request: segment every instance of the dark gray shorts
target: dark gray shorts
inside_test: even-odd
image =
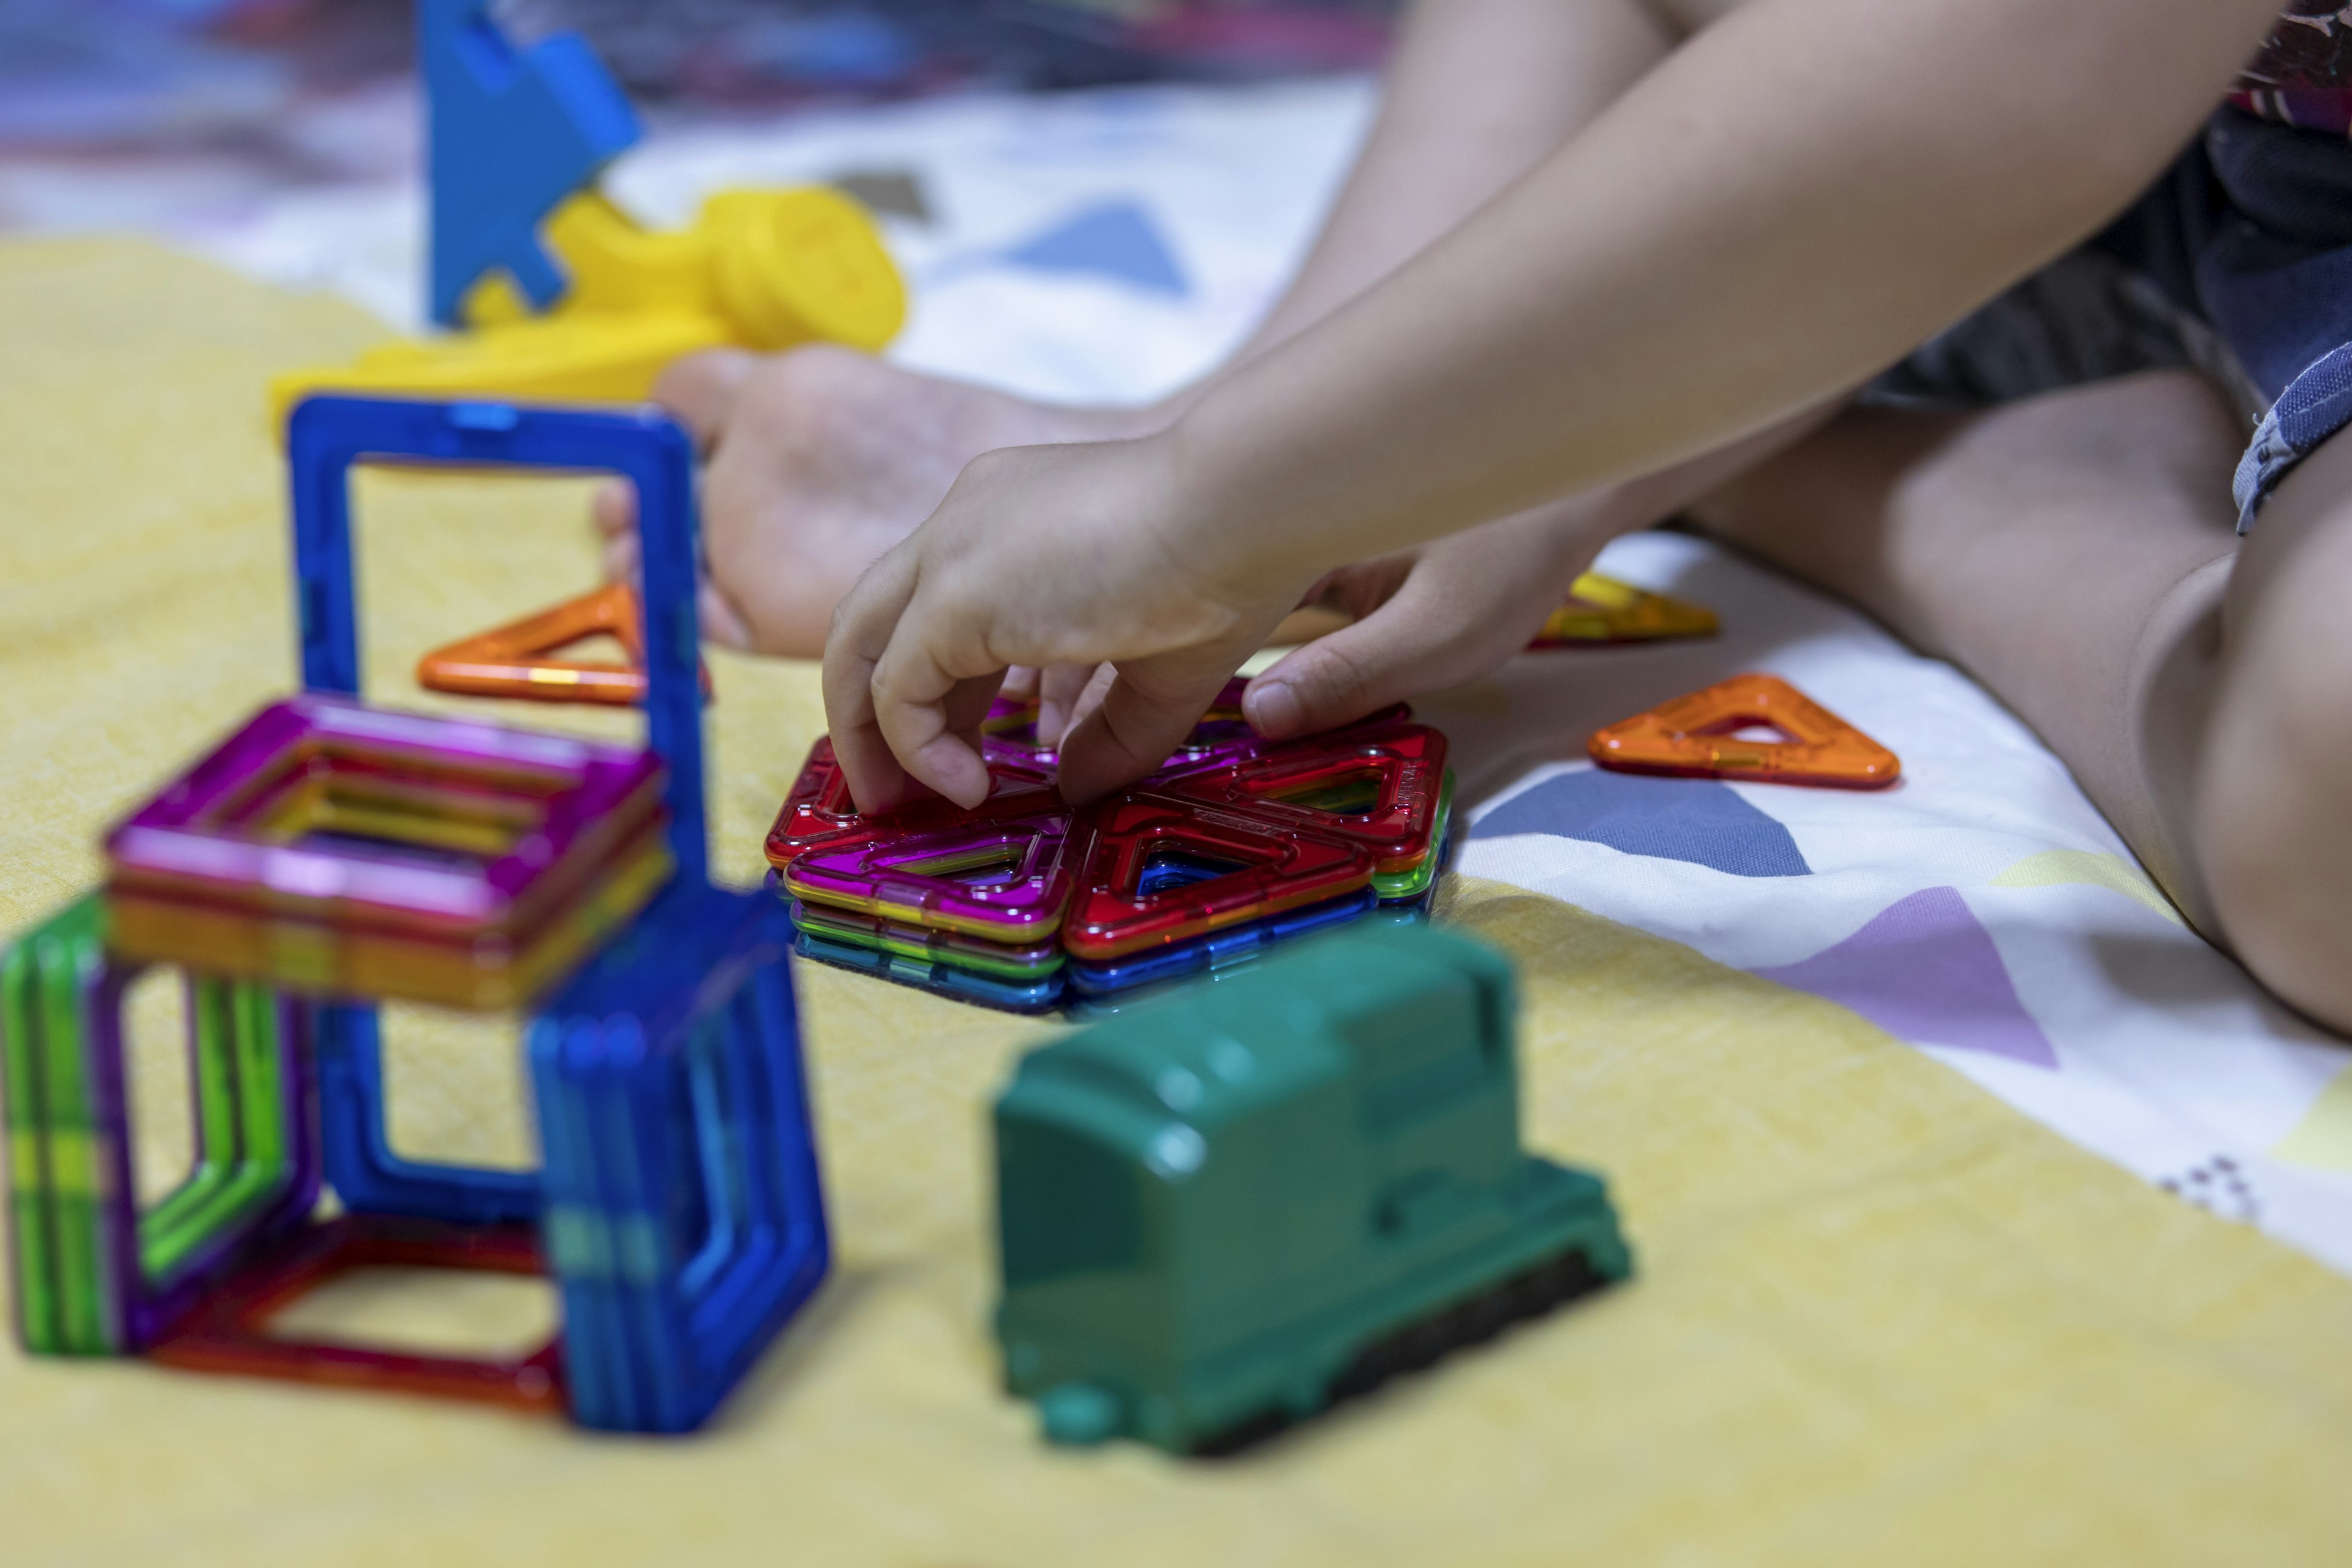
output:
[[[1979,407],[2137,372],[2179,367],[2201,372],[2246,416],[2252,435],[2234,485],[2242,532],[2288,471],[2352,420],[2352,141],[2285,127],[2224,109],[2176,165],[2115,226],[1927,342],[1863,391],[1862,402],[1883,405]]]

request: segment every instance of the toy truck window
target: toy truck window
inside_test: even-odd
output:
[[[1003,1125],[1001,1135],[1003,1282],[1007,1288],[1039,1284],[1069,1276],[1130,1269],[1143,1261],[1141,1198],[1135,1162],[1064,1127],[1043,1121],[1013,1119]]]

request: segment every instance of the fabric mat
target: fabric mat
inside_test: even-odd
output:
[[[498,1412],[0,1352],[0,1560],[12,1563],[779,1563],[944,1568],[1070,1563],[2305,1563],[2335,1560],[2352,1530],[2352,1284],[2256,1233],[2172,1200],[2017,1113],[1851,1011],[1546,897],[1456,878],[1445,913],[1515,956],[1526,983],[1527,1135],[1536,1148],[1609,1173],[1641,1259],[1632,1286],[1448,1362],[1241,1461],[1197,1466],[1128,1446],[1086,1456],[1051,1452],[993,1382],[984,1108],[1036,1026],[816,967],[798,970],[839,1259],[836,1275],[704,1436],[677,1442],[616,1441]],[[347,305],[291,298],[138,244],[47,241],[0,252],[0,925],[15,930],[92,884],[101,826],[292,678],[281,476],[259,413],[270,371],[350,350],[377,330]],[[360,489],[370,692],[404,704],[626,733],[633,718],[463,703],[411,690],[404,672],[422,648],[589,584],[594,569],[577,482],[369,476]],[[751,879],[761,834],[822,719],[813,668],[713,654],[714,829],[721,875]],[[411,1152],[525,1161],[511,1058],[482,1028],[415,1014],[394,1035],[397,1139]],[[344,1303],[351,1322],[406,1308],[439,1340],[524,1332],[545,1310],[388,1280]]]
[[[1846,1005],[2147,1182],[2352,1271],[2352,1049],[2269,999],[2242,969],[2187,929],[2043,742],[1952,667],[1917,656],[1861,616],[1698,539],[1655,532],[1618,541],[1602,556],[1605,571],[1696,598],[1722,615],[1724,635],[1703,642],[1560,652],[1423,704],[1461,746],[1475,821],[1465,864],[1474,872],[1544,892]],[[815,117],[666,128],[615,165],[605,184],[650,220],[681,222],[712,189],[815,178],[897,192],[884,224],[915,288],[912,319],[888,356],[900,366],[1077,403],[1149,401],[1223,360],[1293,270],[1374,103],[1370,81],[1339,79],[1237,88],[1160,88],[1042,95],[988,94]],[[1906,760],[1903,784],[1880,795],[1595,773],[1581,757],[1591,728],[1752,667],[1776,670],[1893,745]],[[283,287],[331,289],[396,323],[415,311],[420,222],[414,184],[296,186],[205,225],[160,224],[184,246]]]

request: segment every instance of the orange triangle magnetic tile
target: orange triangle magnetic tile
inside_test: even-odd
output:
[[[1585,573],[1572,583],[1568,600],[1550,616],[1529,645],[1530,649],[1712,636],[1720,628],[1714,611],[1692,602],[1638,588],[1597,573]]]
[[[637,705],[645,700],[643,618],[635,589],[615,583],[425,654],[417,666],[416,680],[425,689],[451,693],[560,702]],[[566,660],[550,657],[574,644],[597,636],[608,636],[622,645],[628,664]],[[703,695],[709,699],[710,685],[707,666],[700,670]]]
[[[1748,672],[1595,732],[1588,749],[1596,764],[1617,771],[1861,789],[1884,788],[1895,783],[1901,764],[1894,752],[1774,676]],[[1756,726],[1771,727],[1789,738],[1779,742],[1743,739],[1736,731]]]
[[[1429,853],[1444,782],[1447,745],[1444,733],[1421,724],[1397,723],[1368,729],[1361,727],[1291,742],[1220,768],[1189,772],[1150,785],[1156,792],[1360,843],[1374,855],[1378,873],[1410,871]]]
[[[1087,811],[1083,821],[1093,836],[1078,871],[1076,892],[1063,927],[1064,946],[1079,960],[1098,962],[1181,941],[1356,891],[1370,884],[1374,858],[1364,846],[1307,829],[1139,790],[1113,797]],[[1160,874],[1179,866],[1185,873],[1160,885]]]

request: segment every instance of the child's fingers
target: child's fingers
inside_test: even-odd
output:
[[[1050,748],[1057,745],[1081,714],[1078,704],[1099,675],[1107,685],[1111,667],[1083,664],[1056,664],[1044,670],[1039,688],[1039,711],[1035,728],[1039,743]]]
[[[842,600],[827,639],[824,680],[826,702],[835,747],[861,812],[881,811],[904,797],[909,779],[969,808],[980,805],[991,784],[980,750],[980,726],[1008,666],[991,658],[976,626],[954,605],[920,602],[922,553],[910,540],[881,557]]]
[[[672,414],[693,439],[698,452],[707,456],[719,438],[738,395],[761,357],[740,349],[725,348],[688,355],[671,363],[657,379],[652,393],[653,400]]]
[[[1160,766],[1199,721],[1248,649],[1238,645],[1231,649],[1217,646],[1133,662],[1117,670],[1099,703],[1062,740],[1058,779],[1062,794],[1072,804],[1083,804],[1132,782]]]
[[[634,487],[625,481],[614,479],[604,479],[597,482],[592,493],[590,510],[593,525],[608,542],[626,539],[634,544],[637,522]]]
[[[1117,679],[1116,666],[1106,663],[1097,667],[1092,676],[1072,706],[1064,735],[1100,707]]]
[[[1034,667],[1015,665],[1006,670],[998,693],[1008,700],[1024,701],[1039,697],[1042,673]]]
[[[1244,698],[1244,710],[1253,728],[1268,739],[1286,740],[1343,725],[1393,702],[1481,676],[1524,646],[1540,619],[1542,601],[1537,600],[1536,620],[1525,625],[1509,614],[1467,614],[1450,594],[1412,581],[1360,620],[1298,647],[1250,682]]]
[[[981,804],[990,790],[987,769],[979,749],[978,724],[989,699],[1001,685],[1003,667],[985,668],[985,659],[960,660],[948,652],[960,642],[950,614],[919,605],[906,611],[873,667],[871,695],[875,727],[907,775],[968,809]],[[961,667],[969,663],[982,666],[970,670]]]
[[[620,531],[608,534],[600,547],[604,574],[606,581],[635,583],[641,575],[641,541],[633,524]]]
[[[884,737],[877,715],[872,677],[917,584],[915,554],[902,546],[887,553],[860,577],[837,605],[826,641],[823,670],[824,697],[832,744],[859,810],[867,814],[887,809],[908,795],[908,776]]]
[[[704,639],[725,647],[748,651],[753,647],[753,639],[742,615],[722,591],[706,578],[699,583],[698,592],[698,620]]]

